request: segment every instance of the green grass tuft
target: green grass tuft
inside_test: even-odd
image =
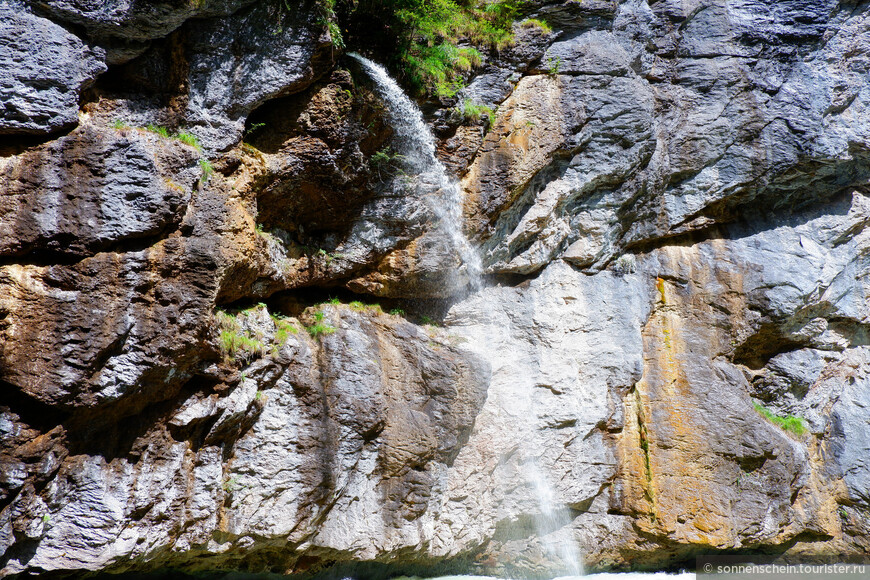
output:
[[[213,167],[211,163],[208,159],[204,158],[200,158],[199,163],[202,172],[201,177],[201,182],[204,184],[208,182],[214,171]]]
[[[457,112],[467,121],[476,122],[486,115],[490,126],[494,125],[496,111],[488,106],[475,104],[471,99],[465,99],[460,105],[456,107]]]
[[[542,35],[547,35],[552,33],[552,28],[544,21],[537,19],[528,18],[524,20],[520,23],[520,26],[525,29],[533,29]]]
[[[144,128],[148,131],[154,133],[163,138],[169,138],[169,134],[168,130],[164,127],[151,124],[149,124]]]
[[[753,402],[753,405],[756,411],[769,421],[778,426],[785,431],[790,432],[796,435],[801,436],[808,432],[806,420],[800,417],[792,415],[780,416],[758,403]]]
[[[312,338],[317,338],[322,335],[327,334],[331,334],[335,332],[335,328],[329,325],[318,322],[315,324],[306,328],[307,331]]]
[[[175,136],[179,141],[185,144],[195,148],[198,152],[202,153],[202,147],[197,137],[193,134],[182,131]]]

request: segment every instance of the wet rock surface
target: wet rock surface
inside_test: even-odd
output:
[[[551,577],[570,569],[568,545],[576,547],[588,569],[667,568],[710,552],[765,552],[795,559],[864,557],[870,548],[870,205],[867,114],[870,19],[867,2],[532,1],[522,16],[547,20],[553,31],[516,24],[516,45],[490,54],[459,95],[428,114],[442,162],[463,184],[466,235],[477,243],[489,278],[468,289],[468,270],[443,224],[436,189],[419,186],[371,77],[333,45],[315,3],[226,1],[103,4],[50,0],[3,4],[0,32],[0,171],[0,575],[146,572],[163,569],[310,575],[368,569],[400,574],[449,566],[452,572]],[[465,99],[494,111],[475,120],[460,115]]]

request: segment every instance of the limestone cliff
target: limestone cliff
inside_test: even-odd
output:
[[[467,266],[443,226],[444,215],[409,169],[387,107],[372,78],[334,42],[317,1],[251,0],[128,2],[110,6],[82,0],[0,0],[0,575],[176,570],[375,575],[439,570],[542,577],[566,571],[554,542],[576,546],[588,568],[651,569],[690,564],[697,554],[760,551],[794,559],[867,557],[870,538],[870,3],[852,0],[529,0],[515,26],[515,44],[489,53],[456,98],[422,103],[443,164],[461,181],[465,235],[478,246],[485,278],[479,287],[454,274]],[[462,114],[465,101],[492,109],[492,116]],[[542,486],[562,515],[548,520]]]

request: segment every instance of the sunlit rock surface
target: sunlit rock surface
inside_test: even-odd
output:
[[[80,92],[106,70],[104,50],[91,46],[52,21],[30,14],[11,4],[3,3],[0,7],[0,68],[0,135],[21,134],[48,134],[71,128],[77,124]]]

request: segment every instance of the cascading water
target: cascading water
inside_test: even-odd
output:
[[[482,289],[482,264],[479,254],[463,233],[463,195],[458,182],[450,176],[436,155],[435,139],[425,122],[419,109],[381,66],[355,53],[349,53],[351,57],[358,61],[374,82],[378,93],[385,105],[395,133],[395,147],[404,158],[405,167],[415,175],[416,193],[429,202],[431,211],[438,217],[441,230],[450,240],[463,265],[461,270],[473,292]],[[582,574],[582,566],[572,537],[564,538],[564,531],[570,532],[570,517],[567,509],[556,501],[554,490],[534,454],[536,434],[531,437],[529,453],[530,460],[526,462],[526,478],[536,497],[540,514],[536,520],[538,534],[545,548],[552,557],[561,562],[567,575],[578,576]],[[523,404],[527,410],[533,408],[532,392],[533,386],[528,377],[517,376],[515,380],[526,385]],[[529,423],[521,427],[525,435],[536,432],[535,426]],[[478,313],[483,321],[492,319],[485,307]],[[481,336],[477,346],[484,345],[490,344],[486,336]],[[523,413],[528,421],[531,414]]]
[[[387,109],[388,116],[395,133],[394,146],[403,157],[402,161],[408,175],[413,177],[412,183],[418,195],[426,201],[430,209],[438,219],[440,229],[446,236],[463,263],[456,275],[461,277],[475,289],[480,287],[482,268],[479,256],[462,231],[463,217],[462,213],[463,197],[459,183],[449,175],[436,156],[435,139],[425,122],[420,111],[383,67],[356,53],[349,53],[351,57],[358,61],[375,83],[376,89]]]

